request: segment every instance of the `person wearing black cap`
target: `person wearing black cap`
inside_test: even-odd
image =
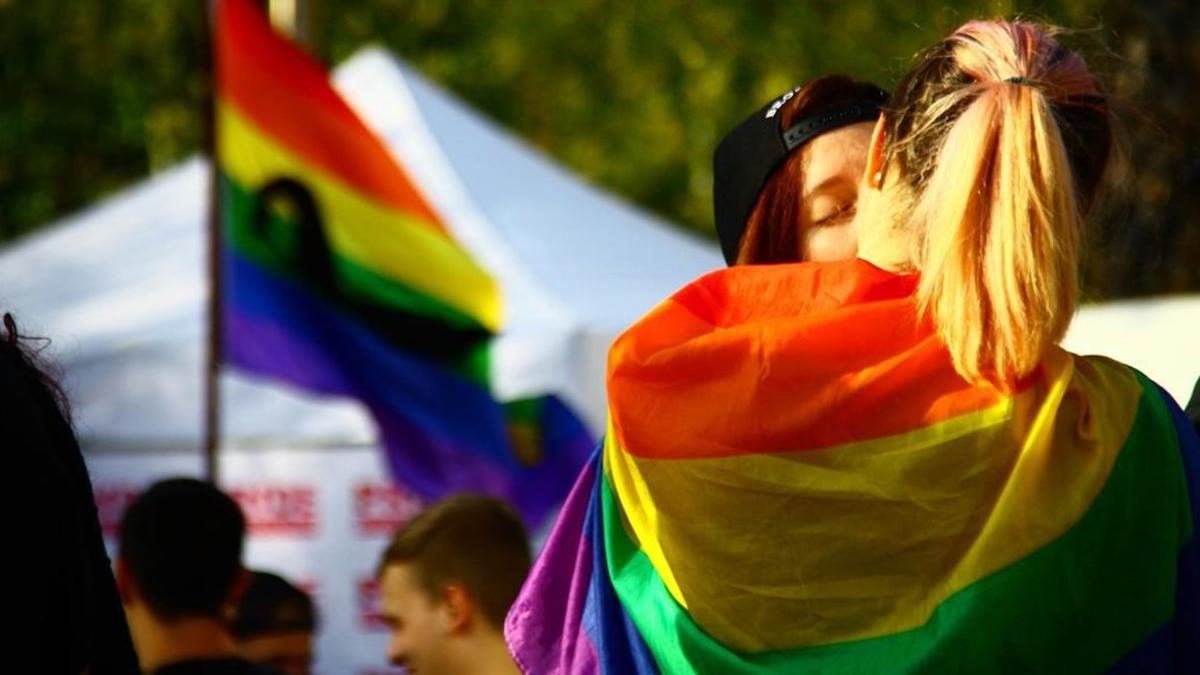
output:
[[[252,571],[249,584],[238,606],[232,630],[239,654],[247,660],[278,671],[284,675],[308,675],[311,671],[316,615],[312,599],[307,593],[276,574],[263,571]]]
[[[748,117],[724,137],[714,155],[714,197],[715,221],[724,257],[729,265],[794,262],[801,260],[841,260],[855,257],[857,240],[852,224],[859,183],[864,170],[871,130],[888,93],[877,86],[838,74],[815,79],[782,95]]]

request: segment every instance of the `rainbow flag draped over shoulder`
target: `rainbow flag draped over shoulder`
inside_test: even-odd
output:
[[[917,279],[886,273],[861,260],[844,263],[735,268],[711,274],[684,288],[616,340],[609,359],[610,426],[602,448],[580,478],[505,627],[509,645],[525,673],[993,673],[1200,672],[1200,552],[1194,527],[1200,520],[1200,442],[1175,403],[1145,377],[1115,362],[1058,351],[1010,391],[959,379],[929,323],[918,320],[911,298]]]
[[[427,498],[464,490],[481,491],[509,499],[534,524],[561,499],[591,446],[586,429],[561,401],[549,395],[498,406],[489,389],[490,340],[502,325],[502,303],[496,281],[461,247],[386,148],[332,88],[322,67],[274,31],[263,15],[246,0],[222,0],[216,4],[216,122],[223,240],[223,359],[231,365],[319,393],[356,397],[374,416],[396,477]]]

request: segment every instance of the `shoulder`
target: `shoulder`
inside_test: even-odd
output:
[[[1139,417],[1145,417],[1145,426],[1155,426],[1165,438],[1176,438],[1186,480],[1192,494],[1192,500],[1200,504],[1200,440],[1196,424],[1168,392],[1153,380],[1133,367],[1103,356],[1073,356],[1075,367],[1075,379],[1081,383],[1086,382],[1120,405],[1137,405]]]

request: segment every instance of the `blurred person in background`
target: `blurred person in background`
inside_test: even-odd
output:
[[[0,432],[11,479],[5,494],[7,538],[13,547],[7,557],[15,600],[7,605],[15,622],[9,627],[5,662],[10,672],[89,673],[95,675],[137,673],[137,662],[104,545],[88,473],[70,423],[65,395],[37,359],[28,339],[20,336],[14,319],[5,313],[0,346]]]
[[[390,662],[418,675],[509,674],[518,672],[501,634],[505,617],[530,568],[529,542],[523,525],[510,506],[494,498],[464,495],[446,499],[427,508],[398,531],[383,554],[379,569],[382,615],[391,632],[387,655]]]
[[[284,675],[308,675],[311,671],[316,615],[312,599],[307,593],[278,575],[263,571],[252,571],[249,584],[239,603],[232,629],[239,653],[245,659],[280,672]]]
[[[250,579],[241,562],[246,520],[236,502],[212,484],[189,478],[173,478],[153,484],[128,507],[122,520],[117,567],[117,582],[143,672],[155,675],[259,675],[276,672],[259,667],[238,656],[237,646],[229,628],[237,605]]]
[[[864,170],[871,131],[888,94],[874,84],[837,74],[817,78],[782,95],[745,119],[722,139],[714,154],[714,208],[716,228],[727,264],[787,263],[802,260],[826,261],[852,259],[857,251],[854,218],[860,180]]]

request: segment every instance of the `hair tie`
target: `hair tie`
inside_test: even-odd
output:
[[[1034,83],[1030,80],[1024,77],[1020,76],[1014,76],[1003,80],[1008,83],[1020,85],[1033,86]]]

